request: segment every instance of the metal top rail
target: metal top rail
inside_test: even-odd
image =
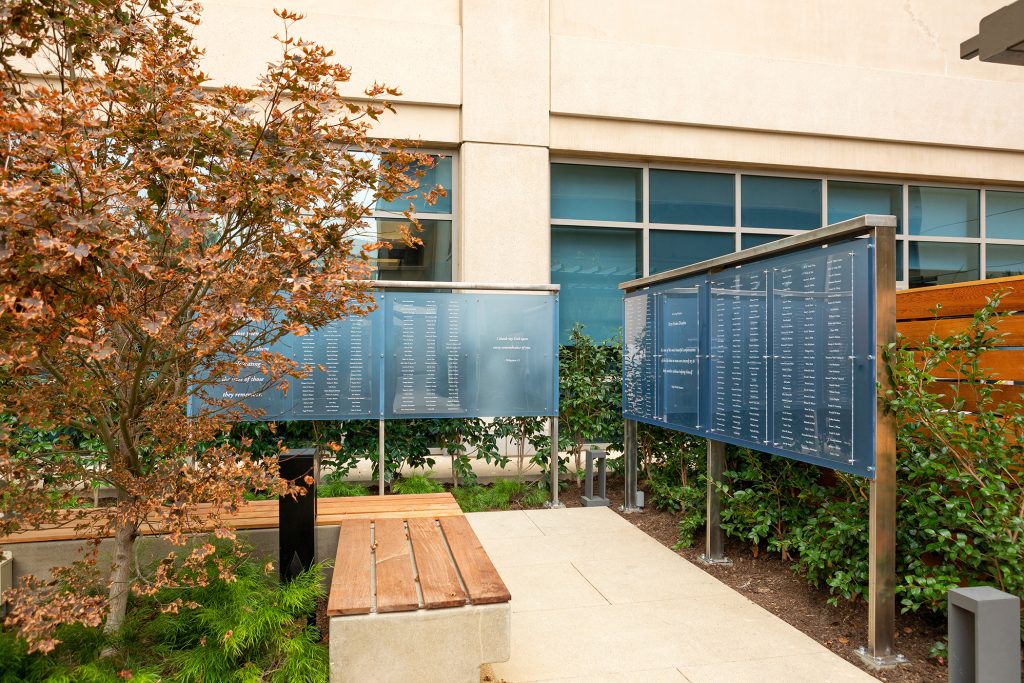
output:
[[[557,293],[560,289],[560,284],[525,284],[503,283],[463,282],[413,281],[369,280],[355,280],[350,281],[377,289],[441,289],[495,291],[532,291]]]
[[[858,217],[740,251],[666,271],[657,274],[620,283],[619,288],[626,291],[632,291],[692,274],[718,270],[763,258],[767,256],[795,250],[828,241],[864,233],[867,228],[882,227],[896,228],[897,220],[895,216],[870,214]]]

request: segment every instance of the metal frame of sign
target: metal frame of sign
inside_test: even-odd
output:
[[[638,420],[707,438],[707,527],[704,561],[713,564],[729,563],[723,552],[719,490],[727,442],[870,477],[868,644],[856,651],[870,666],[885,667],[907,662],[894,650],[895,596],[896,430],[894,418],[883,406],[875,389],[883,393],[892,386],[882,360],[885,349],[896,340],[895,251],[895,216],[867,215],[731,254],[620,284],[625,299],[643,291],[656,292],[681,279],[702,276],[707,283],[730,267],[737,272],[761,267],[763,263],[792,253],[862,238],[869,258],[861,271],[862,302],[852,302],[861,309],[854,319],[868,327],[871,333],[851,355],[860,357],[851,366],[858,382],[853,390],[871,394],[870,400],[862,396],[861,405],[874,406],[860,416],[854,416],[853,428],[858,430],[852,441],[849,460],[845,463],[822,455],[793,452],[768,439],[738,439],[698,423],[710,416],[709,397],[704,395],[697,426],[690,427],[671,423],[656,410],[644,415],[625,414],[625,511],[637,510],[636,424]],[[710,349],[709,324],[701,322],[701,349]],[[654,391],[651,406],[661,399],[656,393],[663,379],[655,377],[643,391]],[[710,291],[702,296],[700,321],[709,315]],[[708,368],[709,360],[701,357],[699,368]],[[766,307],[771,307],[773,298],[765,294]]]

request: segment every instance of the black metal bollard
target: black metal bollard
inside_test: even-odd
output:
[[[315,475],[315,449],[290,449],[279,457],[280,476],[306,489],[305,495],[279,497],[279,574],[282,582],[287,582],[299,574],[310,569],[315,561],[316,547],[315,538],[316,500]],[[315,482],[306,484],[306,476]]]

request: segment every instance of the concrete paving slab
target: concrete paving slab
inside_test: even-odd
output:
[[[692,683],[767,683],[775,681],[793,682],[802,681],[821,683],[864,683],[878,680],[830,652],[814,654],[749,660],[699,666],[680,667],[680,671]]]
[[[655,549],[647,541],[652,539],[639,538],[627,530],[598,534],[594,533],[575,535],[546,536],[537,528],[539,535],[531,538],[529,544],[524,544],[521,537],[501,538],[496,536],[480,537],[481,543],[494,562],[500,561],[504,566],[544,564],[555,562],[582,562],[598,556],[605,559],[626,557],[637,554],[646,555]],[[659,544],[658,545],[670,558],[676,555]]]
[[[688,683],[688,679],[677,669],[668,669],[648,670],[618,674],[613,674],[601,679],[607,683]],[[543,683],[592,683],[595,679],[591,677],[572,677],[574,678],[550,679]]]
[[[595,507],[593,508],[572,508],[533,510],[526,510],[527,516],[542,530],[545,535],[573,535],[584,534],[593,532],[606,533],[615,529],[636,529],[619,515],[607,507]]]
[[[599,605],[607,605],[608,601],[569,563],[540,564],[507,566],[498,570],[513,597],[512,602],[513,613],[537,610],[552,610]]]
[[[674,668],[685,662],[707,663],[712,660],[702,658],[699,644],[687,639],[678,629],[650,621],[643,611],[632,606],[610,605],[597,605],[586,607],[516,612],[513,606],[511,658],[508,662],[492,666],[498,679],[514,683],[569,678],[583,678],[593,681],[602,681],[633,672]]]
[[[632,603],[662,600],[688,596],[700,597],[734,592],[710,575],[689,563],[678,563],[678,556],[668,558],[637,553],[632,553],[610,562],[603,558],[592,558],[573,562],[574,567],[611,603]]]
[[[507,511],[499,514],[491,513],[467,513],[467,518],[481,542],[485,542],[491,539],[517,539],[525,537],[536,537],[543,536],[543,533],[531,519],[524,510],[518,511]]]
[[[607,508],[562,509],[469,514],[470,521],[512,594],[512,649],[510,661],[492,666],[496,678],[512,683],[531,681],[741,681],[772,682],[873,681],[873,678],[668,549]]]

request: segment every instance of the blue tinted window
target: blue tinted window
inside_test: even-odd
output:
[[[821,227],[821,180],[805,179],[743,175],[742,180],[742,225],[746,227],[798,229],[813,229]]]
[[[902,186],[887,184],[835,181],[828,181],[828,223],[835,223],[867,214],[894,215],[897,219],[898,233],[902,227]]]
[[[987,277],[991,278],[1024,275],[1024,246],[1016,245],[999,245],[989,244],[986,248],[986,261]]]
[[[551,218],[638,222],[642,221],[642,170],[634,168],[555,163],[551,167]]]
[[[988,238],[1003,239],[1024,239],[1024,192],[986,191],[986,234]]]
[[[713,258],[734,251],[735,238],[733,233],[714,233],[686,231],[650,230],[649,235],[649,269],[651,274]]]
[[[969,281],[979,279],[980,275],[979,256],[979,246],[975,244],[963,244],[939,242],[918,242],[912,241],[909,245],[909,287],[917,287]]]
[[[741,235],[741,248],[746,249],[775,241],[790,236],[788,235],[752,233],[745,233]]]
[[[896,281],[904,281],[904,264],[905,260],[904,256],[905,244],[904,240],[897,239],[896,244]]]
[[[435,164],[429,168],[417,166],[409,170],[409,174],[419,186],[408,195],[390,202],[381,200],[377,202],[377,210],[403,212],[412,204],[416,213],[452,213],[452,159],[449,155],[442,158],[434,156]],[[447,192],[446,196],[439,197],[433,205],[429,205],[421,196],[432,190],[437,185],[441,185]],[[416,172],[422,172],[423,176],[417,176]]]
[[[649,218],[652,223],[659,223],[722,226],[733,226],[735,222],[735,175],[728,174],[650,169],[649,174],[649,199],[650,203]]]
[[[563,345],[568,342],[572,326],[577,322],[585,324],[583,332],[599,342],[617,337],[622,326],[622,294],[618,287],[619,283],[639,277],[642,268],[641,231],[632,229],[588,228],[553,226],[551,240],[551,282],[561,285],[559,308],[560,341]]]
[[[452,221],[419,219],[422,230],[418,232],[411,228],[408,221],[397,219],[368,219],[369,229],[354,237],[354,249],[358,251],[362,245],[383,241],[389,244],[391,248],[382,248],[369,253],[373,279],[383,280],[452,281]],[[402,226],[422,241],[422,245],[410,246],[402,241]]]
[[[920,235],[954,237],[979,237],[980,223],[979,190],[912,186],[909,189],[909,232],[913,235]]]

